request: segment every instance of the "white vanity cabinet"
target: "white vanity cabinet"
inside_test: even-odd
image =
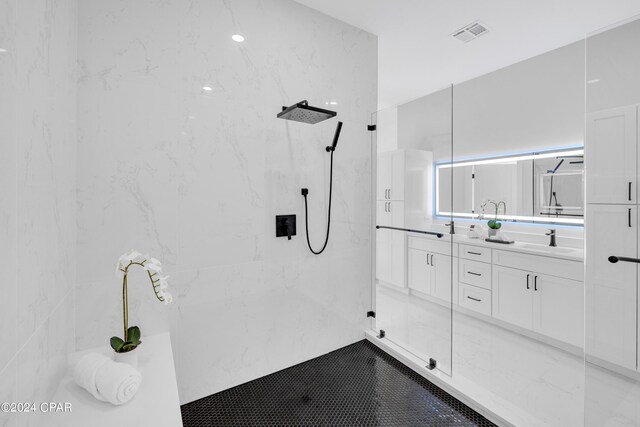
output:
[[[452,299],[452,287],[454,283],[452,276],[452,262],[457,262],[457,260],[452,260],[451,253],[451,243],[424,238],[408,236],[408,263],[407,267],[408,275],[408,287],[412,290],[428,295],[446,303],[450,303]]]
[[[491,317],[492,295],[491,297],[492,287],[492,248],[464,244],[459,245],[459,264],[458,275],[459,279],[458,300],[458,304],[462,307]]]
[[[404,229],[425,229],[429,222],[431,214],[431,199],[427,196],[430,194],[432,175],[432,152],[417,150],[394,150],[378,154],[377,175],[377,204],[376,225]],[[406,250],[406,232],[402,230],[395,230],[380,228],[376,234],[376,279],[385,284],[400,288],[406,288],[406,271],[407,267]]]
[[[381,228],[377,230],[376,237],[376,278],[384,283],[401,288],[405,288],[405,240],[406,236],[403,231],[393,230]],[[377,201],[377,224],[382,226],[399,227],[404,227],[404,203],[396,201]]]
[[[579,347],[583,346],[583,319],[584,289],[582,279],[582,262],[498,250],[494,250],[494,259],[492,283],[492,314],[494,318],[513,324]],[[530,270],[520,269],[527,266]]]
[[[532,329],[533,325],[533,318],[531,284],[531,272],[500,266],[494,266],[493,270],[492,311],[493,317],[506,322],[528,329]]]
[[[618,108],[591,113],[587,117],[585,161],[588,166],[588,184],[586,188],[587,203],[612,204],[636,204],[638,200],[638,174],[637,170],[639,149],[637,145],[637,105]]]

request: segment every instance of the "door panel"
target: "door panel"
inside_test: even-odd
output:
[[[426,252],[409,248],[408,253],[408,286],[412,289],[421,292],[425,294],[429,294],[431,290],[431,281],[432,269],[429,261],[430,255]]]
[[[535,274],[534,279],[534,314],[534,330],[540,333],[577,346],[583,347],[584,325],[584,286],[583,282],[571,280],[551,276]]]
[[[621,205],[588,205],[586,223],[587,230],[586,287],[586,353],[588,359],[598,359],[629,369],[636,369],[636,352],[637,264],[625,262],[612,263],[607,260],[611,255],[637,258],[637,207]]]
[[[494,266],[493,269],[492,311],[493,317],[522,327],[531,329],[533,325],[532,312],[533,297],[531,288],[533,284],[533,276],[530,272],[498,266]]]
[[[636,137],[637,117],[636,106],[630,106],[592,113],[587,116],[587,143],[585,152],[589,178],[587,186],[587,203],[637,204],[637,148]]]

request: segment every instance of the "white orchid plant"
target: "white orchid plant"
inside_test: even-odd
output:
[[[115,336],[111,338],[110,343],[112,348],[119,353],[123,353],[131,351],[141,344],[140,338],[141,336],[140,329],[136,326],[128,327],[128,277],[129,269],[135,266],[141,266],[147,273],[155,295],[158,300],[167,304],[171,303],[173,299],[171,295],[168,291],[168,276],[162,276],[162,265],[160,261],[147,255],[144,255],[137,251],[132,250],[120,257],[116,265],[116,277],[122,279],[123,285],[122,295],[123,297],[123,309],[124,339]]]

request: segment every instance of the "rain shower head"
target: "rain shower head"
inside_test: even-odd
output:
[[[314,124],[336,116],[336,112],[315,107],[309,106],[307,101],[305,100],[289,107],[281,107],[283,108],[281,112],[277,114],[277,118],[296,121],[305,123]]]

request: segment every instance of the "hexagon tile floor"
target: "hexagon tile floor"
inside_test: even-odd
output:
[[[364,339],[354,344],[292,367],[181,406],[184,427],[209,426],[449,426],[495,426],[491,422]]]

